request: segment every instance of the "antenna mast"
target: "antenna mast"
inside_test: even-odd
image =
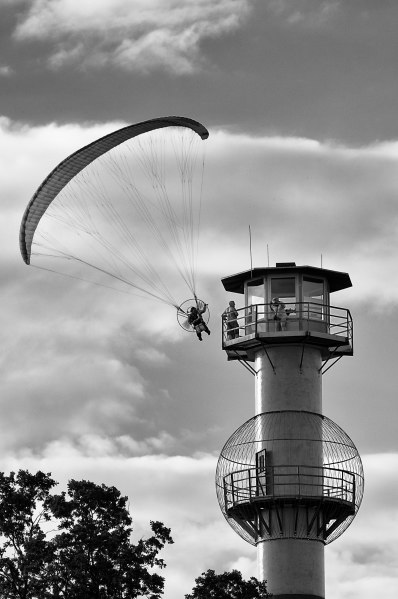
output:
[[[250,264],[251,276],[252,274],[253,269],[252,260],[252,243],[251,232],[251,228],[249,224],[249,242],[250,260]]]

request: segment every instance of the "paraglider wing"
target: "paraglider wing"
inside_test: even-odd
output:
[[[134,137],[153,130],[168,127],[184,127],[192,129],[204,140],[209,136],[207,129],[200,123],[191,119],[183,117],[170,116],[153,119],[125,127],[103,137],[91,143],[72,154],[60,163],[45,179],[34,194],[26,209],[21,223],[20,234],[20,250],[25,264],[30,264],[31,250],[34,234],[41,218],[51,203],[63,188],[81,171],[92,162],[113,148]]]

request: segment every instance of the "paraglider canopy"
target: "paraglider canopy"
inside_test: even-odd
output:
[[[185,117],[170,116],[153,119],[125,127],[107,135],[91,143],[72,154],[55,167],[41,184],[33,196],[26,209],[22,221],[20,231],[20,250],[25,263],[30,264],[31,247],[34,234],[40,220],[50,204],[64,187],[80,172],[88,165],[96,159],[115,147],[126,141],[144,133],[157,129],[174,126],[185,127],[192,129],[204,140],[208,138],[209,134],[207,130],[201,123]]]
[[[140,292],[178,308],[182,304],[181,295],[174,278],[168,280],[170,270],[167,259],[188,289],[182,297],[196,297],[196,268],[202,194],[204,160],[199,149],[201,141],[208,138],[209,133],[201,123],[185,117],[169,116],[149,120],[122,128],[96,140],[73,153],[52,170],[35,192],[23,215],[20,231],[20,250],[25,263],[86,280],[92,280],[85,272],[95,273],[101,285],[105,277],[111,277],[113,284]]]

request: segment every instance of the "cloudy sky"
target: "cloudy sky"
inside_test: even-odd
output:
[[[346,534],[326,549],[327,599],[370,599],[381,592],[386,599],[398,596],[398,462],[396,389],[398,310],[398,123],[397,114],[398,4],[393,0],[87,0],[0,0],[0,109],[1,289],[0,468],[6,472],[19,468],[49,470],[62,487],[71,476],[114,485],[130,498],[137,536],[147,533],[149,519],[159,519],[172,528],[175,544],[166,550],[166,599],[177,599],[192,589],[194,578],[209,567],[221,571],[237,567],[247,576],[256,575],[256,551],[233,533],[220,514],[214,491],[214,472],[219,451],[231,434],[254,413],[254,379],[242,366],[227,362],[220,346],[220,316],[229,299],[219,280],[223,277],[249,268],[248,229],[251,225],[254,266],[266,266],[268,244],[270,262],[291,261],[324,267],[349,273],[354,286],[331,299],[333,304],[351,309],[354,320],[354,357],[343,359],[323,377],[324,413],[342,427],[355,442],[363,458],[366,478],[365,498],[359,514]],[[18,232],[23,210],[36,188],[58,162],[83,145],[123,125],[172,114],[188,116],[204,123],[210,131],[206,154],[199,270],[200,293],[210,303],[212,336],[201,343],[178,327],[173,309],[26,266],[19,255]]]

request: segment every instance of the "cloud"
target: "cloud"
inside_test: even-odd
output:
[[[202,64],[201,43],[207,38],[217,38],[237,29],[249,14],[250,6],[249,0],[222,0],[215,3],[209,0],[104,0],[100,3],[92,1],[80,2],[76,0],[33,0],[29,9],[22,17],[15,32],[16,40],[49,40],[53,46],[47,63],[56,70],[67,64],[79,64],[84,68],[111,66],[131,71],[147,72],[154,69],[163,69],[178,75],[194,73]]]
[[[398,552],[397,548],[398,512],[397,508],[398,480],[394,474],[398,466],[398,453],[376,454],[363,456],[365,475],[365,491],[363,503],[356,518],[348,530],[341,538],[326,549],[327,578],[330,590],[327,594],[333,599],[358,599],[372,596],[378,590],[383,589],[383,596],[394,599],[398,588]]]
[[[37,127],[31,127],[27,124],[14,121],[4,116],[0,116],[0,134],[1,142],[0,151],[1,161],[0,166],[2,197],[2,208],[15,208],[15,202],[19,202],[21,207],[26,203],[43,179],[56,164],[79,147],[121,126],[119,122],[85,126],[70,124],[64,126],[52,123]]]
[[[207,248],[215,236],[219,243],[217,270],[229,274],[233,263],[235,272],[248,269],[248,224],[252,228],[253,262],[255,266],[265,266],[267,260],[266,243],[269,247],[270,263],[295,260],[297,264],[318,265],[323,254],[323,267],[350,272],[354,282],[354,289],[349,291],[350,297],[365,298],[377,298],[376,306],[398,298],[393,281],[397,272],[395,249],[398,244],[398,215],[396,171],[398,155],[397,142],[377,144],[368,147],[354,148],[343,147],[332,143],[290,138],[238,136],[217,132],[212,135],[207,149],[206,174],[208,201],[208,215],[205,232]],[[206,256],[209,267],[215,264],[209,258],[210,252]]]
[[[99,294],[83,282],[72,286],[67,279],[54,277],[48,288],[48,274],[30,270],[22,265],[16,269],[21,281],[16,284],[15,271],[12,283],[8,287],[3,279],[2,301],[7,307],[0,317],[4,349],[0,351],[1,391],[1,409],[8,415],[0,424],[2,448],[31,448],[36,451],[51,442],[66,436],[73,444],[94,447],[103,437],[115,439],[115,450],[137,454],[169,449],[179,445],[166,433],[154,433],[154,421],[150,411],[154,402],[170,403],[167,393],[156,388],[154,373],[161,372],[170,361],[155,343],[161,343],[162,335],[151,344],[144,326],[140,328],[141,313],[131,312],[131,301],[117,301],[118,311],[113,310],[114,298],[104,293]],[[171,331],[168,342],[172,343],[175,324],[170,322]],[[167,317],[162,325],[165,335],[167,330]],[[76,302],[78,296],[84,297],[83,302]]]
[[[316,29],[322,28],[334,22],[337,16],[341,15],[342,5],[341,0],[297,0],[293,3],[288,0],[268,0],[268,7],[270,11],[285,22],[290,26],[300,26],[305,28]]]
[[[212,305],[211,335],[203,349],[176,325],[175,311],[165,306],[43,271],[24,265],[18,251],[18,226],[29,198],[50,170],[68,154],[124,123],[29,127],[3,118],[0,122],[0,170],[2,266],[0,327],[2,331],[0,394],[3,414],[1,441],[3,450],[30,447],[36,451],[57,439],[99,438],[115,439],[117,451],[156,452],[188,451],[189,446],[202,447],[210,440],[216,447],[225,427],[232,426],[237,414],[222,415],[211,398],[239,394],[240,379],[219,368],[219,317],[226,304],[219,277],[249,269],[248,224],[252,229],[254,266],[267,264],[266,244],[269,244],[271,262],[295,260],[297,264],[318,265],[323,252],[323,267],[350,272],[354,285],[346,305],[341,293],[335,303],[341,306],[366,303],[366,326],[378,324],[391,302],[398,303],[398,292],[395,285],[398,214],[396,198],[398,144],[391,142],[360,148],[349,148],[307,139],[244,136],[213,130],[207,143],[206,170],[198,274],[201,292]],[[393,397],[393,385],[385,374],[386,397]],[[208,426],[213,414],[215,430]]]
[[[91,433],[77,434],[73,431],[68,431],[54,440],[47,443],[38,450],[28,446],[18,449],[17,454],[22,460],[30,459],[34,460],[41,456],[54,458],[63,456],[67,454],[72,458],[79,459],[83,457],[89,459],[103,458],[105,456],[117,460],[122,460],[128,457],[137,456],[164,455],[175,449],[178,441],[165,431],[159,431],[156,436],[146,438],[139,441],[128,434],[112,437],[105,434]]]
[[[33,320],[30,327],[25,319],[22,327],[16,326],[8,327],[3,323],[4,338],[7,345],[7,352],[1,356],[0,362],[2,373],[2,409],[8,413],[7,424],[3,420],[1,426],[2,431],[1,442],[3,446],[21,446],[36,447],[49,439],[58,438],[64,434],[77,435],[99,431],[108,434],[117,434],[128,430],[128,424],[132,419],[136,419],[135,408],[143,399],[145,382],[135,366],[122,361],[110,351],[96,322],[87,314],[82,318],[72,314],[71,310],[65,307],[64,315],[61,319],[47,308],[46,315],[35,320],[31,305],[25,314]],[[21,309],[21,302],[15,306],[17,311]],[[36,427],[30,427],[33,419],[36,423]],[[12,313],[8,309],[8,318]]]
[[[7,77],[11,76],[14,72],[12,68],[8,65],[1,65],[0,68],[0,77]]]
[[[248,225],[252,230],[254,266],[266,265],[266,245],[268,243],[271,263],[294,260],[298,263],[318,265],[323,254],[323,267],[350,272],[355,286],[349,293],[359,298],[377,298],[376,308],[391,300],[398,301],[397,287],[390,284],[396,270],[395,248],[398,244],[398,217],[396,169],[398,158],[398,144],[392,141],[356,148],[345,147],[334,143],[296,138],[255,137],[212,131],[206,146],[206,162],[200,255],[200,265],[208,276],[230,274],[232,264],[236,272],[248,269]],[[122,125],[118,123],[103,125],[52,125],[31,128],[13,123],[3,118],[1,125],[2,149],[1,177],[3,208],[15,210],[16,198],[27,199],[54,165],[78,147]],[[11,249],[18,230],[11,232],[10,221],[18,216],[14,211],[4,232],[6,253]],[[140,326],[154,330],[152,321],[144,320]],[[217,247],[217,261],[211,259]]]

